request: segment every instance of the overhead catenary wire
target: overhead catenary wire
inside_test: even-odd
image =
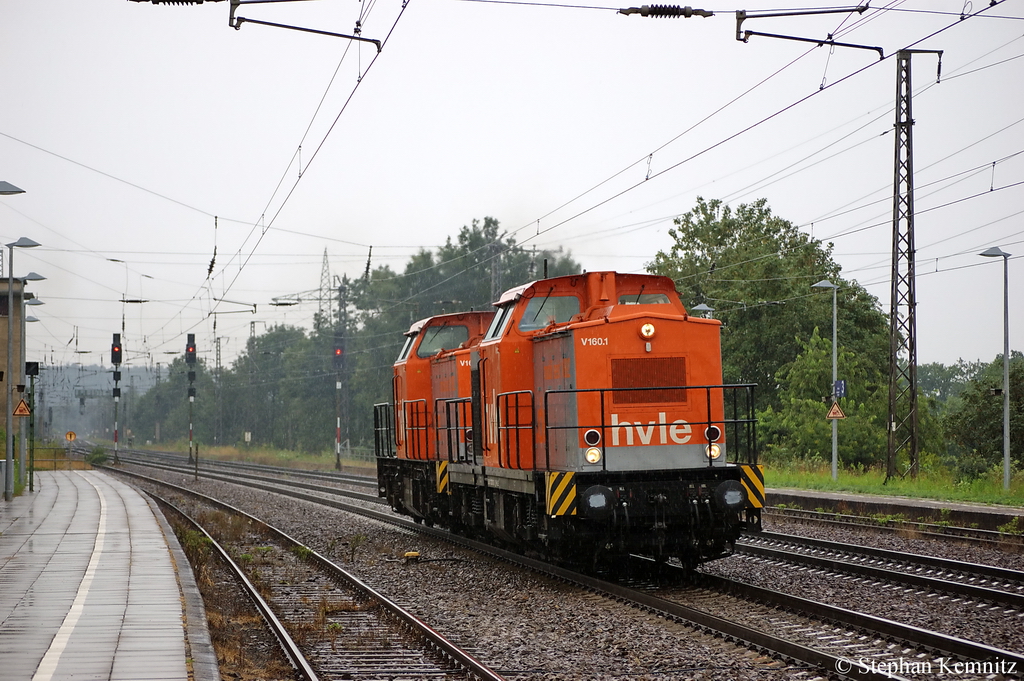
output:
[[[253,260],[248,263],[249,268],[256,264],[256,260]],[[273,229],[283,231],[281,227],[275,225]],[[303,153],[303,160],[306,161],[306,153]],[[278,220],[278,224],[283,221]],[[307,146],[306,150],[308,151],[309,147]],[[610,7],[606,9],[611,9]]]

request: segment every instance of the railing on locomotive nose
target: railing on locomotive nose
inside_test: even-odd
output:
[[[699,390],[704,392],[707,420],[689,423],[688,425],[702,427],[702,434],[709,426],[721,424],[724,439],[735,443],[736,455],[732,462],[740,463],[742,453],[746,454],[746,463],[757,464],[756,421],[754,414],[754,389],[757,384],[726,384],[722,385],[638,387],[630,388],[568,389],[549,390],[544,393],[545,470],[550,470],[551,431],[578,431],[597,428],[601,434],[601,470],[607,470],[607,433],[613,426],[606,421],[607,394],[650,391],[661,392]],[[598,393],[600,408],[599,423],[590,425],[578,423],[553,427],[550,423],[550,396],[555,395],[576,395],[585,393]],[[731,394],[732,418],[716,422],[711,420],[711,402],[713,390],[723,390],[723,402],[725,393]],[[746,395],[746,416],[741,418],[739,411],[739,395]],[[570,408],[570,414],[575,411],[578,418],[578,410]],[[714,464],[708,457],[708,468]]]
[[[379,458],[394,458],[396,454],[395,444],[392,436],[393,432],[393,405],[389,403],[374,404],[374,443],[375,455]]]
[[[435,401],[435,417],[438,459],[446,459],[450,462],[467,462],[478,463],[473,448],[473,440],[474,436],[471,415],[471,397],[449,399],[439,399]]]

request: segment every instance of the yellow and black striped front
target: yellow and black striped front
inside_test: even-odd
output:
[[[763,465],[759,464],[753,465],[741,464],[740,468],[741,472],[741,481],[746,490],[748,499],[747,508],[763,508],[765,504],[765,490]]]
[[[576,486],[573,472],[547,472],[546,477],[546,511],[549,516],[577,515],[577,499]]]
[[[450,494],[449,483],[448,461],[436,461],[436,473],[437,493],[442,494]]]

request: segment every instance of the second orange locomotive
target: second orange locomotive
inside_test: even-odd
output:
[[[559,559],[595,559],[609,555],[640,553],[660,559],[675,557],[688,566],[729,554],[742,529],[759,529],[764,477],[757,461],[752,385],[723,385],[719,338],[720,321],[688,316],[670,279],[658,276],[595,272],[542,280],[509,290],[495,304],[495,311],[441,315],[414,324],[394,370],[393,401],[375,406],[375,436],[380,492],[397,512],[468,535],[489,535],[507,545]]]

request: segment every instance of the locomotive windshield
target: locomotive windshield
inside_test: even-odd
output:
[[[529,301],[518,327],[521,331],[530,331],[544,328],[550,324],[568,322],[572,317],[580,312],[580,300],[574,296],[536,296]]]
[[[457,348],[469,339],[469,331],[467,326],[463,325],[444,325],[446,326],[428,327],[421,332],[423,339],[417,349],[416,353],[419,358],[428,358],[442,350],[453,349]]]

